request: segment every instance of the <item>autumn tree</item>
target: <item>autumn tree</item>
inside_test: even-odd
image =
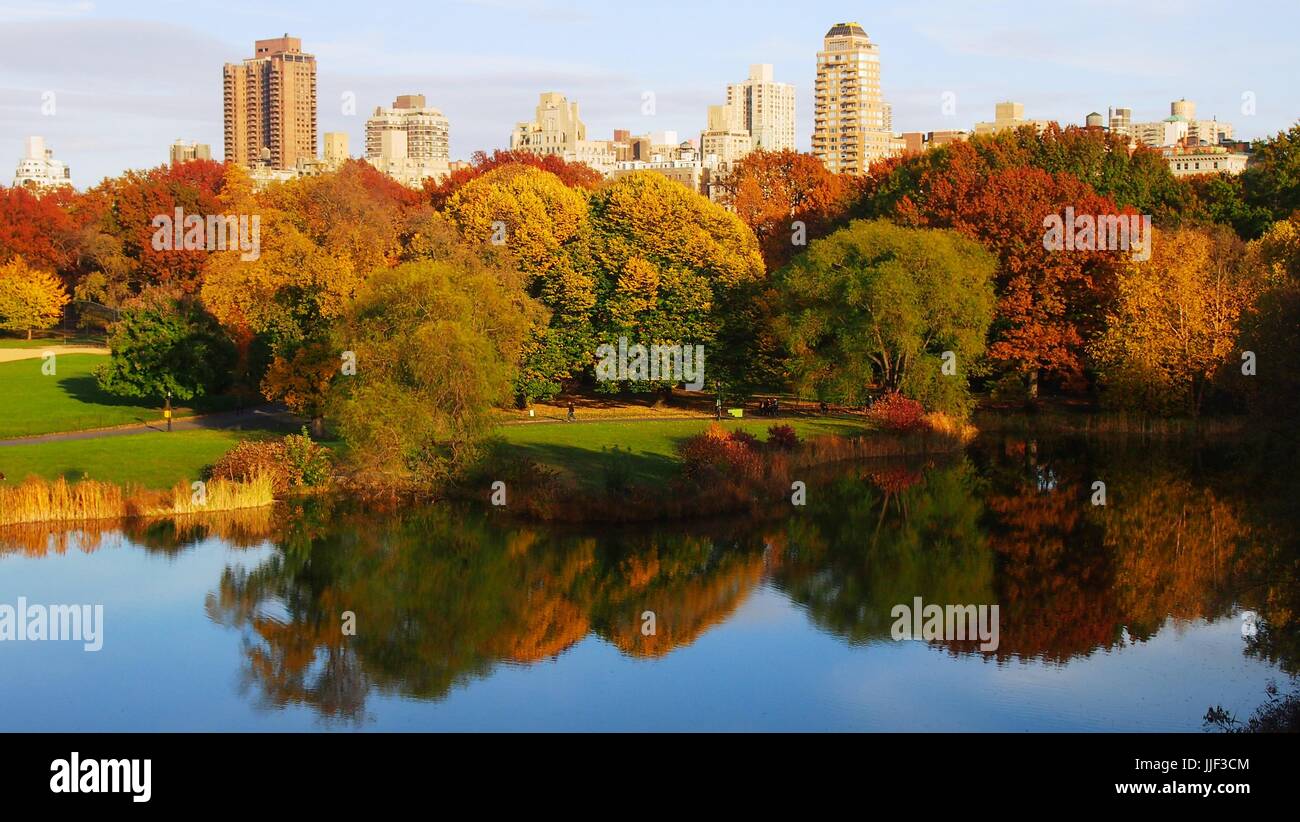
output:
[[[424,192],[430,203],[435,209],[442,210],[454,194],[471,181],[498,168],[513,165],[525,165],[553,174],[566,186],[577,189],[592,190],[602,182],[603,177],[599,172],[584,163],[568,161],[556,154],[541,155],[521,150],[502,150],[498,149],[489,154],[482,151],[475,152],[468,167],[459,168],[439,181],[425,180]]]
[[[515,393],[523,400],[551,397],[561,389],[563,381],[577,376],[591,358],[593,313],[597,300],[597,285],[589,255],[591,232],[585,195],[565,185],[557,175],[531,165],[499,164],[463,185],[447,202],[446,215],[468,242],[482,249],[499,249],[510,256],[510,264],[523,274],[527,291],[551,311],[549,322],[539,318],[525,345]]]
[[[902,228],[883,221],[857,221],[814,244],[777,275],[777,290],[781,294],[779,328],[790,355],[787,367],[796,390],[839,403],[864,404],[873,388],[902,391],[931,407],[961,415],[968,409],[966,378],[971,364],[981,357],[994,306],[992,285],[997,260],[976,243],[951,231]]]
[[[0,265],[0,328],[13,331],[25,331],[30,341],[33,329],[43,329],[52,327],[58,323],[69,298],[63,283],[53,273],[32,268],[20,256]]]
[[[430,491],[467,464],[490,425],[490,408],[509,394],[520,354],[540,307],[523,297],[518,274],[489,267],[471,255],[452,261],[427,261],[408,263],[373,273],[348,306],[335,334],[335,349],[355,352],[356,374],[337,378],[333,384],[328,416],[347,443],[349,457],[368,479],[382,486]]]
[[[845,219],[856,192],[855,178],[830,172],[820,160],[812,155],[789,150],[769,151],[759,149],[748,154],[727,174],[721,177],[722,203],[732,209],[753,231],[759,243],[768,270],[775,271],[811,241],[822,236]]]
[[[1294,364],[1295,352],[1300,349],[1300,215],[1276,223],[1258,240],[1249,244],[1245,266],[1260,280],[1260,293],[1243,319],[1241,348],[1254,356],[1254,374],[1243,376],[1253,409],[1264,420],[1272,425],[1289,426],[1300,412],[1300,374]]]
[[[592,231],[591,255],[597,276],[596,330],[601,342],[614,343],[619,336],[627,336],[630,344],[705,344],[709,370],[707,377],[737,387],[751,378],[757,365],[754,347],[756,329],[762,324],[755,303],[767,279],[755,234],[737,216],[686,187],[652,172],[636,172],[608,182],[590,196],[590,216]],[[613,382],[601,384],[608,390],[620,387]]]
[[[1236,358],[1241,315],[1251,305],[1259,283],[1241,265],[1242,243],[1227,228],[1214,231],[1184,229],[1156,234],[1150,260],[1129,260],[1120,271],[1116,305],[1107,315],[1107,330],[1092,347],[1107,394],[1113,401],[1154,411],[1199,413],[1217,373]]]
[[[982,243],[998,257],[1000,263],[996,284],[998,299],[996,315],[990,333],[988,356],[997,369],[1020,376],[1030,398],[1037,396],[1040,379],[1045,377],[1067,387],[1081,384],[1087,344],[1101,332],[1103,313],[1113,297],[1117,252],[1085,249],[1057,250],[1045,241],[1047,221],[1071,208],[1076,215],[1121,215],[1114,203],[1096,194],[1091,187],[1068,174],[1051,174],[1033,167],[1015,167],[986,174],[975,149],[961,142],[943,147],[950,160],[923,173],[919,200],[904,194],[894,209],[894,219],[905,225],[951,228]]]

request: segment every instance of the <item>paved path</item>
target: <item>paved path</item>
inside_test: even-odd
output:
[[[8,362],[29,359],[40,359],[48,352],[53,352],[57,354],[95,354],[107,356],[111,352],[108,348],[102,347],[75,345],[51,345],[46,347],[28,348],[6,348],[0,349],[0,362]]]
[[[247,410],[219,412],[173,419],[173,431],[208,429],[227,429],[260,428],[274,422],[295,423],[300,420],[294,415],[275,406],[270,405]],[[54,442],[83,440],[166,431],[166,422],[160,419],[154,422],[80,431],[53,433],[19,438],[0,440],[0,447]]]

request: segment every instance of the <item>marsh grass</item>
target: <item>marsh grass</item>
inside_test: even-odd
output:
[[[200,505],[190,485],[182,480],[168,491],[146,490],[93,480],[83,480],[71,483],[61,477],[54,480],[31,477],[15,486],[0,485],[0,526],[53,522],[91,522],[99,520],[184,516],[267,506],[274,502],[274,485],[270,475],[258,474],[246,482],[218,479],[207,481],[205,489],[206,501]]]

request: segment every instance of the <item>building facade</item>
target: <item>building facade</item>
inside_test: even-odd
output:
[[[1163,152],[1172,174],[1176,177],[1184,177],[1205,174],[1216,174],[1225,173],[1231,175],[1239,174],[1246,169],[1248,157],[1245,153],[1233,152],[1218,146],[1198,146],[1196,147],[1175,147],[1167,149]]]
[[[66,164],[53,158],[53,150],[46,147],[43,136],[29,136],[25,142],[25,154],[18,162],[13,184],[15,188],[24,186],[45,189],[71,185],[70,170]]]
[[[225,160],[250,167],[262,163],[274,169],[292,169],[300,163],[315,160],[317,148],[316,62],[314,55],[302,53],[301,40],[287,35],[280,38],[255,41],[255,56],[238,64],[225,64],[223,75]]]
[[[744,113],[732,104],[708,106],[707,128],[701,133],[700,152],[704,158],[715,158],[719,168],[725,170],[746,156],[755,146],[750,132],[745,126]]]
[[[541,93],[533,122],[518,122],[510,137],[510,148],[543,156],[556,155],[569,162],[582,162],[603,174],[608,174],[616,161],[615,149],[611,141],[589,141],[586,136],[586,128],[579,116],[578,103],[568,101],[563,95],[555,92]]]
[[[169,155],[170,165],[176,165],[195,160],[211,160],[211,145],[177,139],[170,147]]]
[[[439,109],[427,106],[424,95],[403,95],[396,98],[391,108],[377,107],[366,125],[366,158],[372,165],[405,185],[419,187],[424,179],[442,180],[450,173],[449,122]]]
[[[1051,121],[1045,120],[1032,120],[1024,118],[1024,107],[1022,103],[1011,101],[1005,101],[995,104],[995,118],[992,122],[986,121],[976,123],[974,130],[975,135],[987,135],[1028,125],[1033,126],[1040,134],[1044,131]]]
[[[749,135],[752,148],[772,151],[795,150],[795,130],[796,118],[795,89],[793,85],[774,81],[773,66],[769,64],[750,65],[748,78],[744,81],[728,85],[726,103],[740,114],[740,128]]]
[[[1233,125],[1213,118],[1208,120],[1196,118],[1196,103],[1184,98],[1170,103],[1170,116],[1160,121],[1137,123],[1132,125],[1130,133],[1136,143],[1150,147],[1163,148],[1178,146],[1216,146],[1233,140]]]
[[[903,142],[892,134],[892,113],[881,92],[879,47],[871,42],[859,23],[836,23],[827,33],[817,59],[812,152],[834,173],[865,174],[872,161],[902,153]]]

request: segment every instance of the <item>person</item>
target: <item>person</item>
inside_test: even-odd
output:
[[[823,400],[819,402],[819,409],[821,414],[824,415],[828,414],[829,407],[826,401]]]
[[[721,418],[721,411],[722,405],[720,395],[716,399],[715,415],[715,419],[720,420]]]
[[[575,420],[575,407],[572,401],[568,405],[568,409],[567,420],[571,422]]]

